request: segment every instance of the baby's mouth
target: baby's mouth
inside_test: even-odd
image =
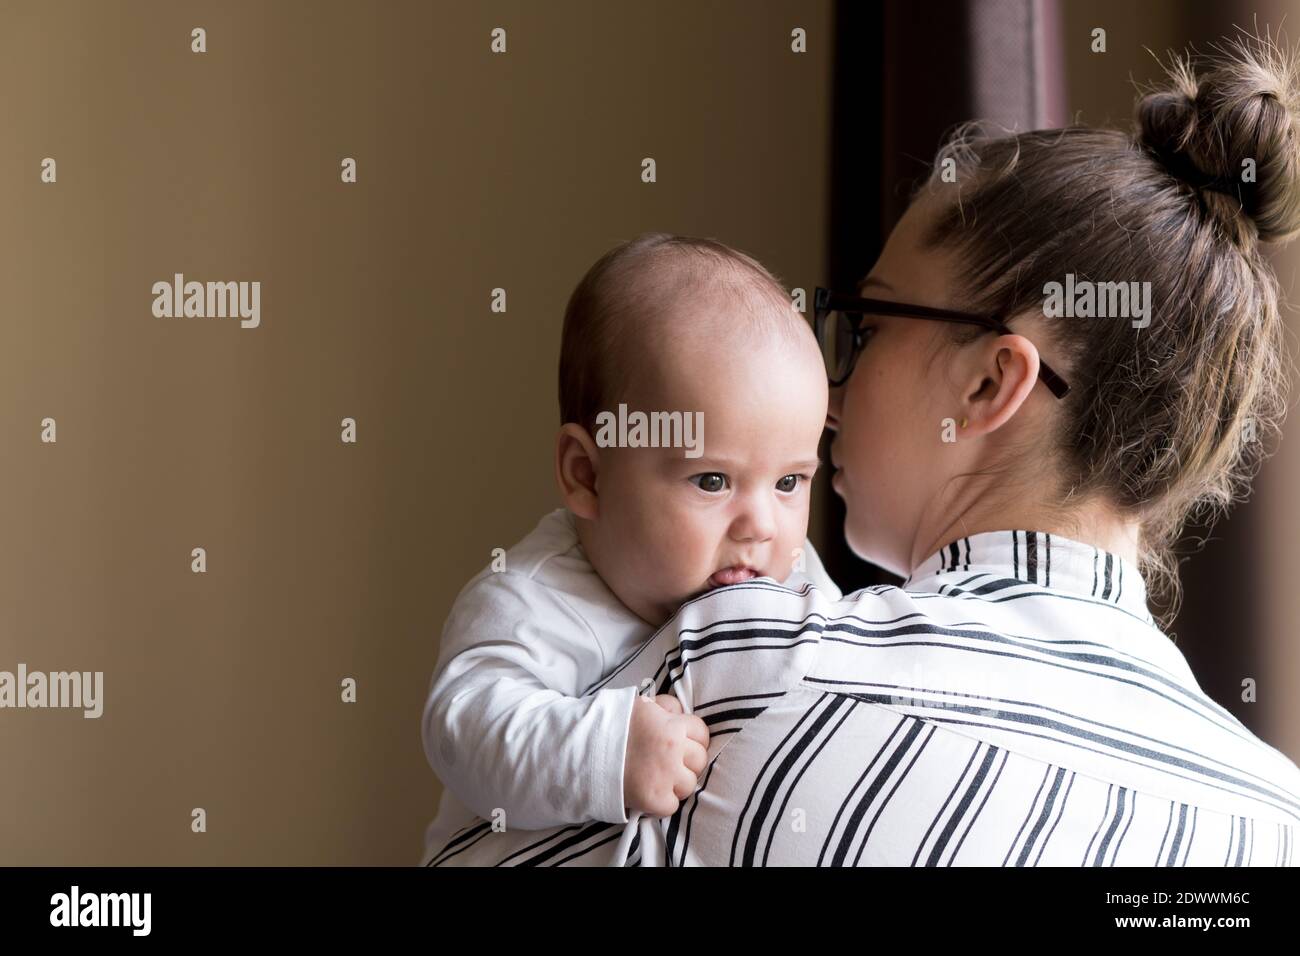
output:
[[[761,571],[745,566],[735,566],[717,570],[708,580],[708,587],[716,588],[744,582],[761,576]]]

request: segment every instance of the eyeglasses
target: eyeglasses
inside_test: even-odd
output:
[[[862,327],[864,316],[870,314],[971,324],[1004,334],[1012,334],[1012,330],[996,317],[937,309],[929,307],[835,293],[819,286],[815,291],[814,306],[814,329],[825,360],[829,383],[833,387],[841,385],[850,377],[858,356],[867,340]],[[1040,360],[1038,376],[1057,399],[1063,398],[1071,387],[1044,362]]]

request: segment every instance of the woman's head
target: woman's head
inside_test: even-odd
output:
[[[1156,592],[1176,584],[1168,548],[1189,516],[1210,518],[1241,494],[1285,408],[1282,339],[1277,283],[1258,245],[1300,231],[1300,144],[1295,59],[1265,41],[1238,41],[1209,61],[1199,74],[1176,59],[1166,86],[1142,96],[1133,133],[1077,127],[998,136],[968,124],[951,137],[869,276],[862,294],[1001,316],[1016,334],[1000,335],[961,325],[881,316],[850,380],[832,394],[833,457],[845,470],[836,483],[848,506],[847,536],[856,551],[901,573],[947,540],[927,541],[925,529],[945,531],[943,516],[1001,508],[1020,514],[1054,515],[1065,528],[1082,508],[1101,509],[1140,528],[1139,562]],[[1084,290],[1086,283],[1149,283],[1150,317],[1056,317],[1043,307],[1051,282]],[[1036,379],[1040,354],[1072,387],[1058,400]]]

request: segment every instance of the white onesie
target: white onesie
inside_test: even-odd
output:
[[[504,570],[483,569],[461,590],[447,619],[423,714],[422,737],[427,760],[445,787],[438,813],[426,832],[426,854],[476,818],[503,813],[507,828],[529,830],[586,821],[627,822],[623,793],[624,762],[631,711],[638,686],[606,687],[588,697],[582,696],[656,631],[624,606],[593,569],[580,545],[572,513],[561,507],[542,518],[534,530],[504,554]],[[836,601],[841,597],[810,541],[804,542],[804,571],[793,573],[784,584],[795,589],[808,581]]]

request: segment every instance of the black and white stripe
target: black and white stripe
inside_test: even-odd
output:
[[[1201,691],[1177,648],[1149,623],[1142,578],[1119,557],[1050,533],[1017,530],[976,534],[948,544],[922,567],[939,568],[902,586],[868,588],[832,602],[813,588],[796,593],[761,581],[722,589],[696,599],[598,686],[626,686],[650,677],[660,692],[674,693],[710,727],[709,761],[699,786],[674,815],[646,831],[663,840],[667,865],[1293,866],[1295,830],[1300,824],[1300,770]],[[460,832],[431,858],[433,865],[605,865],[623,829],[614,824],[587,824],[530,833],[494,833],[483,825]],[[656,857],[634,840],[627,864]]]

